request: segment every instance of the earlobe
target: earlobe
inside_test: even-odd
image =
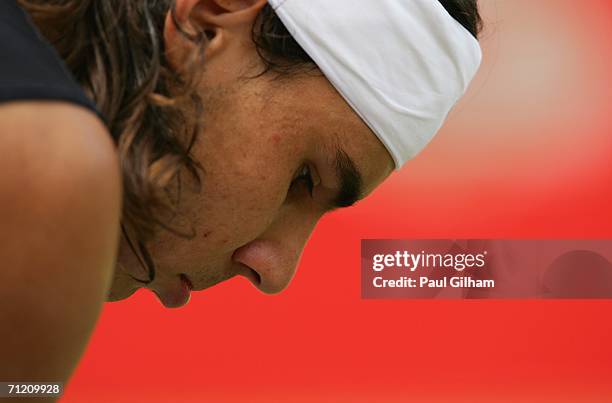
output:
[[[207,25],[229,29],[244,24],[251,24],[261,9],[267,4],[267,0],[200,0],[197,5],[193,8],[191,18],[200,25]]]
[[[185,25],[191,25],[192,29],[196,26],[215,25],[218,23],[221,25],[225,22],[232,20],[242,20],[256,14],[267,4],[267,0],[175,0],[171,13],[175,22]]]
[[[204,0],[203,3],[209,3],[209,8],[218,8],[221,13],[226,12],[235,12],[248,9],[254,7],[258,7],[262,3],[266,4],[267,0]]]
[[[199,0],[176,0],[166,15],[163,31],[163,36],[166,58],[175,71],[180,71],[181,66],[191,52],[195,43],[200,42],[202,35],[200,30],[191,23],[190,17],[195,6],[198,4]]]
[[[171,35],[179,33],[190,39],[198,37],[200,31],[192,24],[191,17],[201,0],[176,0],[173,4],[167,15],[165,29],[167,32],[169,29]]]
[[[222,48],[224,43],[224,33],[232,33],[240,35],[250,32],[256,17],[263,7],[267,4],[267,0],[176,0],[172,8],[167,14],[164,29],[164,39],[168,59],[173,68],[179,67],[194,45],[205,41],[207,59]]]

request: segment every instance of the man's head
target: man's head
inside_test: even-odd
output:
[[[390,154],[370,128],[349,105],[278,21],[273,34],[285,40],[280,49],[289,52],[288,58],[279,57],[261,48],[261,37],[256,34],[274,23],[274,14],[265,0],[236,1],[228,0],[177,0],[174,14],[169,13],[164,24],[164,38],[169,63],[177,72],[187,63],[196,46],[191,39],[205,32],[203,75],[199,86],[204,106],[204,127],[192,153],[202,166],[203,192],[185,197],[183,207],[197,230],[195,237],[187,240],[164,233],[148,245],[158,270],[156,277],[149,285],[168,307],[185,303],[185,275],[195,289],[203,289],[236,275],[243,275],[262,291],[272,293],[283,290],[292,278],[302,251],[317,222],[323,214],[336,208],[348,207],[374,190],[393,170],[394,162]],[[119,267],[135,266],[136,260],[125,250]],[[137,272],[128,268],[127,272],[137,277]],[[116,287],[121,287],[121,280],[117,278]]]
[[[207,32],[204,68],[199,86],[204,108],[204,127],[193,150],[194,157],[202,166],[202,192],[184,194],[182,209],[196,230],[195,238],[186,239],[167,233],[160,234],[147,245],[156,266],[156,279],[148,285],[166,302],[172,299],[168,294],[180,292],[180,273],[186,274],[196,290],[202,289],[238,274],[247,277],[262,291],[273,293],[284,289],[292,277],[305,244],[317,222],[326,211],[350,205],[367,195],[393,171],[393,161],[384,147],[318,70],[304,66],[280,77],[274,71],[259,75],[266,66],[250,36],[265,1],[230,1],[204,2],[178,0],[174,18],[168,17],[164,31],[170,63],[178,69],[188,60],[196,45],[184,33]],[[120,267],[137,265],[128,248],[119,263]],[[141,284],[132,282],[132,290]]]
[[[124,232],[115,279],[109,300],[123,299],[144,285],[157,293],[166,306],[181,306],[186,300],[188,285],[200,290],[237,275],[245,276],[264,292],[274,293],[283,290],[291,280],[303,248],[316,223],[325,212],[350,205],[372,192],[392,171],[395,163],[386,148],[290,35],[265,0],[158,0],[145,7],[134,2],[75,2],[75,12],[107,14],[96,29],[132,29],[139,26],[142,32],[102,36],[105,47],[97,54],[101,70],[126,63],[124,74],[107,74],[105,83],[89,69],[79,70],[71,47],[59,48],[69,65],[109,118],[111,130],[118,143],[124,169],[126,205]],[[458,0],[441,2],[475,35],[480,24],[475,0]],[[134,41],[151,42],[151,49],[131,45],[132,53],[117,52],[122,40]],[[163,211],[166,203],[178,214],[159,218],[155,213]],[[177,235],[185,226],[193,230],[190,237]],[[137,15],[132,27],[120,19]],[[152,67],[134,70],[134,66],[148,65]],[[54,31],[49,28],[44,32],[51,37]]]

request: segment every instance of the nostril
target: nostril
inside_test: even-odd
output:
[[[237,271],[237,274],[242,276],[249,280],[254,286],[259,287],[261,284],[262,279],[259,273],[248,266],[241,263],[236,263],[239,267]]]
[[[259,286],[261,283],[261,277],[258,272],[257,272],[254,270],[249,268],[250,273],[253,277],[253,281],[254,285]]]
[[[237,273],[246,277],[261,291],[268,294],[272,294],[280,292],[287,286],[291,279],[295,270],[295,260],[298,256],[293,249],[276,240],[268,239],[256,239],[236,249],[232,255],[231,259],[234,264],[238,265],[238,269]]]
[[[259,288],[261,284],[261,276],[254,270],[245,266],[243,271],[241,274],[251,282],[255,287]]]

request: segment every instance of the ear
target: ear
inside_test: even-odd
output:
[[[166,16],[164,28],[164,38],[167,57],[173,68],[180,67],[185,58],[189,56],[194,47],[200,46],[202,40],[206,49],[205,57],[209,59],[227,47],[230,42],[247,34],[250,35],[255,19],[263,7],[267,4],[267,0],[176,0],[173,7]]]

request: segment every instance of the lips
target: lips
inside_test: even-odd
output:
[[[193,287],[189,279],[185,275],[181,274],[178,281],[174,281],[170,284],[164,284],[163,286],[153,290],[159,299],[166,308],[178,308],[186,305],[189,301],[191,292]]]

